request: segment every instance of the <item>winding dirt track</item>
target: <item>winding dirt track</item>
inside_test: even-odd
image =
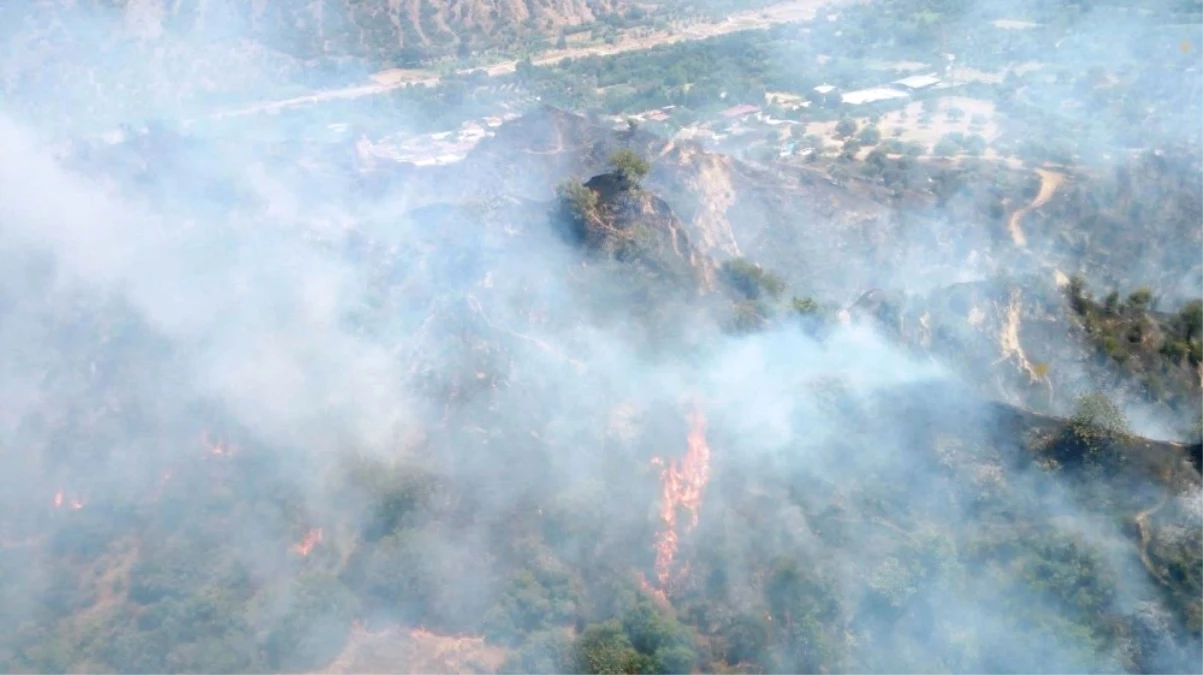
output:
[[[1026,248],[1026,237],[1021,227],[1022,219],[1031,211],[1042,206],[1048,202],[1065,179],[1063,174],[1043,169],[1035,169],[1041,180],[1041,185],[1038,193],[1030,204],[1014,212],[1009,219],[1008,226],[1014,243],[1021,248]]]
[[[1168,586],[1169,583],[1157,569],[1148,553],[1151,536],[1148,521],[1149,517],[1165,506],[1168,500],[1168,493],[1165,493],[1157,504],[1142,511],[1133,518],[1138,529],[1140,541],[1138,548],[1138,553],[1142,563],[1150,574],[1161,583]]]
[[[1166,490],[1161,493],[1161,498],[1157,499],[1157,503],[1145,509],[1133,517],[1140,539],[1137,545],[1137,552],[1144,567],[1150,575],[1164,586],[1171,586],[1171,583],[1156,565],[1149,554],[1149,547],[1152,543],[1152,532],[1149,525],[1149,519],[1168,504],[1180,471],[1188,460],[1182,460],[1170,469],[1166,479]]]
[[[647,50],[657,46],[704,39],[725,34],[765,28],[779,24],[811,20],[824,7],[868,0],[789,0],[763,8],[734,13],[717,23],[697,23],[672,33],[662,31],[639,37],[625,37],[615,44],[552,50],[532,59],[532,64],[540,66],[556,64],[566,59]],[[214,119],[242,116],[303,106],[329,101],[352,99],[385,93],[408,85],[436,86],[441,77],[420,71],[404,71],[393,69],[373,75],[374,83],[323,91],[308,95],[270,102],[219,112],[210,117]],[[515,72],[518,61],[511,60],[482,68],[491,77]],[[462,69],[460,73],[481,69]]]

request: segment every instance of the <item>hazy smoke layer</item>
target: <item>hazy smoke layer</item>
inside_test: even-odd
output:
[[[1058,428],[1046,419],[985,401],[946,363],[909,349],[846,313],[817,330],[803,320],[777,320],[758,332],[725,330],[729,298],[638,276],[637,262],[598,259],[567,240],[554,204],[503,198],[413,208],[404,190],[372,197],[344,169],[157,131],[124,144],[61,156],[29,124],[0,116],[0,359],[0,633],[0,670],[231,671],[323,670],[371,630],[401,625],[418,644],[429,635],[482,635],[532,664],[551,660],[565,631],[586,644],[609,617],[661,637],[651,652],[662,670],[744,660],[781,671],[1169,671],[1197,665],[1198,646],[1174,591],[1193,570],[1152,566],[1147,524],[1154,505],[1178,520],[1178,543],[1197,544],[1198,510],[1135,469],[1117,473],[1034,459],[1033,448],[1057,448]],[[361,667],[414,672],[430,665],[407,651]],[[1196,476],[1181,461],[1167,469],[1168,483],[1197,482]],[[909,246],[903,265],[921,271],[926,261]],[[462,194],[482,194],[491,186],[463,185]]]

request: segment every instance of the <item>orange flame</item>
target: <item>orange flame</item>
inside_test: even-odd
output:
[[[462,633],[437,633],[427,630],[422,624],[408,631],[410,638],[417,641],[424,640],[429,640],[450,641],[454,643],[458,646],[463,646],[475,642],[483,642],[483,637]]]
[[[57,490],[53,498],[53,505],[55,509],[61,509],[66,501],[71,510],[80,510],[85,506],[85,502],[80,497],[76,496],[70,498],[69,503],[66,499],[62,489]]]
[[[202,443],[210,454],[216,456],[228,456],[233,454],[233,447],[219,440],[211,440],[208,432],[205,432],[202,437]]]
[[[641,590],[649,595],[659,604],[666,607],[670,604],[667,598],[665,591],[661,589],[652,587],[642,573],[639,573],[639,581]]]
[[[684,457],[670,459],[666,467],[660,458],[653,458],[653,464],[664,467],[661,472],[662,494],[660,513],[663,529],[656,543],[656,554],[655,567],[657,580],[662,591],[667,587],[672,575],[672,568],[677,550],[678,536],[677,514],[680,509],[689,511],[690,521],[681,528],[685,533],[697,526],[704,488],[709,478],[710,450],[706,441],[706,420],[700,409],[695,406],[689,414],[690,430],[687,437],[687,449]]]
[[[322,542],[323,534],[321,528],[314,528],[307,532],[301,541],[291,547],[292,551],[303,557],[307,557],[317,545]]]

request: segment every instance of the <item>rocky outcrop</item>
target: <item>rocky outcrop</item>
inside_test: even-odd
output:
[[[665,292],[681,287],[703,292],[713,287],[715,267],[713,260],[699,251],[692,243],[683,224],[666,202],[616,173],[603,173],[592,178],[582,187],[596,195],[596,207],[583,212],[572,208],[565,218],[567,230],[572,238],[595,254],[600,254],[636,268],[643,274],[665,285]]]

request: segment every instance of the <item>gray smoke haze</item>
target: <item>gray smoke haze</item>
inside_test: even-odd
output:
[[[699,581],[680,593],[674,611],[681,622],[712,626],[754,615],[794,630],[774,657],[781,672],[814,671],[820,663],[864,671],[1100,672],[1194,668],[1200,648],[1136,553],[1117,512],[1147,507],[1171,496],[1144,477],[1066,476],[1034,461],[1021,423],[1000,414],[956,365],[903,347],[865,320],[838,321],[821,336],[789,319],[750,335],[727,332],[705,302],[669,290],[642,292],[622,265],[588,259],[555,229],[550,205],[503,199],[497,204],[428,205],[404,188],[370,199],[350,179],[281,162],[257,146],[150,135],[164,153],[138,178],[104,164],[147,157],[123,145],[85,171],[54,154],[55,135],[13,115],[0,116],[0,380],[0,635],[0,671],[319,671],[341,652],[354,622],[476,635],[538,653],[536,634],[617,615],[653,570],[660,488],[652,458],[684,454],[692,401],[706,414],[710,467],[697,529],[682,537],[678,557]],[[945,214],[934,222],[966,231],[945,251],[923,248],[939,231],[900,241],[890,269],[863,283],[919,294],[964,281],[995,280],[1011,258],[988,258],[993,245],[977,224]],[[1074,24],[1071,36],[1117,37],[1124,21],[1094,14]],[[178,45],[186,56],[213,30],[236,43],[241,26],[209,16],[208,31]],[[142,55],[107,51],[96,72],[136,70]],[[508,601],[553,618],[499,627]],[[1103,637],[1082,626],[1105,612],[1134,626]],[[570,600],[516,595],[523,573]],[[316,528],[324,534],[312,556],[288,552]],[[1141,430],[1169,426],[1150,412],[1131,420]],[[1199,529],[1199,514],[1174,503],[1184,527]],[[375,668],[409,672],[422,662],[392,659]],[[1000,10],[976,4],[964,21],[984,21]],[[201,116],[203,110],[179,98],[173,117]],[[1132,278],[1166,262],[1132,258]],[[990,533],[1025,522],[1005,542]],[[215,83],[250,75],[213,70]],[[95,14],[67,13],[82,26]],[[641,301],[657,319],[635,314]]]

